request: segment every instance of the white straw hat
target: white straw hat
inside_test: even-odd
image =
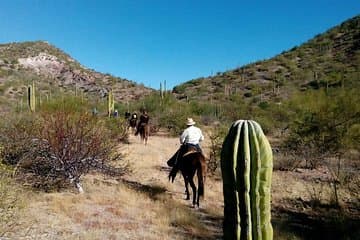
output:
[[[192,118],[187,118],[187,120],[186,125],[191,126],[191,125],[195,125],[196,121],[195,123]]]

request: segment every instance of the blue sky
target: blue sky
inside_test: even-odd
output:
[[[259,60],[267,59],[304,42],[336,25],[360,13],[360,4],[358,0],[332,0],[242,1],[165,0],[34,0],[2,0],[0,11],[0,43],[40,40],[45,40],[69,54],[83,65],[98,71],[129,79],[153,88],[159,88],[160,82],[166,80],[168,89],[195,78],[208,76],[220,71],[226,71]]]

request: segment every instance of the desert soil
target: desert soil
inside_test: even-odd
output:
[[[207,178],[205,188],[206,199],[200,201],[200,209],[195,209],[189,201],[185,199],[183,178],[179,173],[173,184],[167,180],[169,169],[166,162],[180,146],[178,138],[169,137],[165,134],[159,133],[155,136],[151,136],[146,147],[137,136],[130,135],[129,144],[119,144],[119,150],[123,155],[123,161],[128,161],[132,171],[121,177],[104,176],[99,174],[89,174],[82,179],[85,194],[79,194],[73,190],[55,193],[31,192],[26,193],[25,205],[20,217],[11,231],[5,234],[4,239],[152,239],[221,239],[222,190],[220,181],[212,178]],[[203,148],[207,151],[206,141]]]
[[[205,198],[201,200],[199,209],[194,209],[189,201],[185,200],[183,177],[178,175],[174,183],[168,182],[168,169],[166,162],[180,146],[178,138],[170,137],[161,132],[150,137],[146,147],[137,136],[130,135],[129,144],[120,144],[119,149],[124,155],[123,159],[129,162],[132,171],[119,178],[94,174],[89,174],[83,178],[84,194],[78,194],[73,191],[54,193],[27,193],[27,197],[21,218],[17,222],[12,231],[4,235],[9,239],[151,239],[221,239],[222,231],[222,216],[223,206],[222,185],[220,174],[206,178],[205,187]],[[272,186],[272,210],[275,239],[307,239],[308,233],[312,234],[313,217],[317,215],[309,205],[311,198],[311,192],[319,194],[320,190],[313,188],[324,186],[322,179],[330,173],[322,170],[315,170],[311,172],[306,170],[292,172],[274,171]],[[205,153],[209,153],[209,142],[205,141],[202,146]],[[324,198],[328,187],[321,190]],[[291,237],[283,234],[288,231]],[[297,236],[292,233],[297,232]]]

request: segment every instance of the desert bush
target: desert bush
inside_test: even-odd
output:
[[[228,129],[224,127],[218,126],[212,130],[209,134],[210,144],[210,152],[207,164],[207,167],[208,173],[212,175],[216,173],[216,172],[219,168],[220,164],[220,157],[222,145]]]
[[[20,190],[16,187],[11,178],[11,172],[9,168],[5,165],[0,163],[0,223],[1,221],[0,228],[0,238],[5,236],[9,232],[13,231],[13,229],[17,223],[19,215],[19,212],[21,208],[21,201],[19,197],[19,192]]]
[[[308,161],[310,168],[316,168],[320,165],[326,165],[332,174],[331,186],[333,191],[332,197],[334,206],[340,206],[340,188],[343,187],[343,180],[342,176],[344,171],[343,157],[345,152],[358,148],[358,140],[360,136],[360,132],[357,125],[360,121],[360,108],[358,103],[360,99],[359,95],[353,90],[345,91],[341,90],[331,91],[317,91],[304,94],[304,96],[293,99],[293,106],[296,111],[296,119],[290,126],[290,134],[285,143],[287,149],[294,151],[300,156],[304,156]],[[330,164],[325,159],[337,159]]]
[[[39,111],[42,112],[50,114],[53,112],[57,111],[72,112],[89,112],[92,108],[90,103],[86,100],[80,97],[68,94],[60,93],[53,93],[54,96],[47,101],[46,101],[39,107]]]
[[[18,115],[15,121],[13,118],[3,122],[0,132],[0,142],[4,147],[2,154],[4,163],[10,164],[16,166],[16,175],[32,186],[47,190],[66,186],[70,183],[75,184],[79,191],[82,191],[80,180],[81,176],[92,170],[99,170],[104,172],[122,174],[126,170],[126,166],[119,163],[116,165],[122,166],[118,169],[111,168],[109,164],[112,160],[116,160],[120,159],[120,155],[116,153],[116,147],[119,142],[119,135],[123,138],[127,135],[124,132],[126,128],[120,128],[116,131],[111,128],[118,124],[113,120],[94,117],[89,113],[76,109],[70,104],[60,105],[57,107],[43,109],[35,115]]]
[[[17,114],[11,116],[2,120],[0,128],[0,145],[2,146],[1,157],[3,163],[11,165],[16,165],[20,160],[25,153],[29,151],[31,147],[29,143],[39,127],[39,122],[36,121],[34,115],[29,114],[25,114],[21,116]]]
[[[290,134],[285,143],[288,149],[296,150],[301,154],[312,152],[312,159],[325,159],[326,156],[333,155],[342,155],[344,152],[357,147],[356,141],[359,139],[360,131],[357,131],[357,125],[360,120],[360,110],[359,106],[360,96],[350,89],[349,92],[337,91],[331,93],[323,91],[310,92],[301,97],[295,97],[290,105],[291,108],[295,113],[293,117],[294,121],[290,125]]]
[[[312,208],[316,208],[321,206],[322,205],[324,190],[324,185],[323,183],[317,184],[316,182],[312,182],[311,184],[305,186],[309,195],[310,199],[309,203]]]
[[[109,134],[110,139],[112,139],[112,141],[118,142],[122,142],[127,143],[129,138],[129,135],[127,130],[128,126],[126,119],[122,118],[107,118],[103,120],[105,124],[106,129],[110,131]]]
[[[98,121],[87,114],[70,114],[62,112],[57,112],[52,115],[44,115],[39,119],[42,123],[43,128],[38,132],[38,137],[33,138],[31,144],[32,148],[27,153],[18,166],[19,167],[33,173],[38,177],[41,176],[41,181],[37,184],[47,183],[54,181],[66,182],[68,180],[76,185],[80,192],[82,191],[80,184],[80,177],[86,173],[93,169],[103,169],[104,163],[119,157],[118,155],[113,155],[117,141],[112,141],[111,132],[104,125],[101,121]]]
[[[294,170],[300,166],[303,161],[303,159],[298,157],[296,154],[290,152],[290,153],[286,151],[283,149],[281,149],[280,152],[276,152],[275,150],[274,154],[273,169],[276,170],[286,171],[290,171]]]
[[[171,110],[165,115],[160,116],[159,122],[160,122],[162,126],[166,126],[174,136],[178,136],[181,133],[185,126],[185,122],[187,117],[191,115],[186,112],[178,111],[173,111]]]

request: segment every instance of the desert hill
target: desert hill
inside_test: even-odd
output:
[[[0,44],[0,81],[1,103],[14,103],[26,97],[26,86],[34,80],[40,93],[45,96],[61,91],[70,92],[83,92],[100,98],[105,97],[110,89],[113,89],[114,95],[117,102],[124,102],[138,99],[152,92],[153,90],[142,85],[126,79],[113,76],[109,74],[104,74],[85,67],[61,50],[44,41],[37,41],[35,42],[26,42],[18,43]]]
[[[305,91],[309,89],[330,88],[348,87],[351,88],[360,88],[359,80],[360,72],[360,14],[325,32],[316,36],[307,42],[282,53],[270,59],[256,62],[231,70],[224,72],[219,72],[215,75],[191,80],[175,87],[172,91],[179,96],[186,96],[191,99],[214,100],[221,100],[228,96],[237,95],[249,100],[261,101],[265,101],[269,100],[278,102],[282,99],[286,99],[293,91]]]

